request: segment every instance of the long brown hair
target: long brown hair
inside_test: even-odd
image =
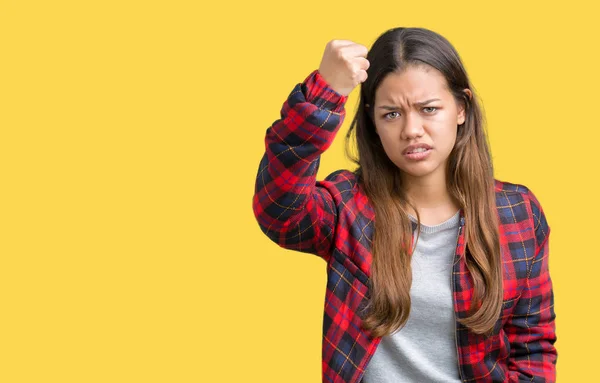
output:
[[[457,104],[461,103],[465,108],[466,121],[458,126],[456,142],[450,154],[446,171],[446,184],[451,196],[464,212],[465,254],[467,267],[471,275],[474,292],[469,316],[457,320],[476,333],[483,334],[491,330],[500,314],[503,297],[502,267],[492,161],[484,127],[484,117],[459,55],[447,39],[432,31],[422,28],[405,28],[399,27],[384,32],[374,43],[367,56],[370,63],[367,80],[361,84],[360,97],[355,116],[346,135],[346,154],[358,167],[355,173],[375,211],[375,223],[370,285],[370,297],[362,327],[370,330],[373,336],[387,335],[404,326],[409,316],[411,300],[409,292],[412,284],[411,257],[412,250],[411,236],[413,228],[408,216],[408,205],[414,209],[419,224],[420,218],[416,207],[408,201],[402,187],[400,170],[387,156],[375,130],[373,110],[365,105],[374,105],[376,89],[386,75],[412,65],[428,65],[442,73]],[[359,157],[350,154],[349,144],[354,133]],[[472,90],[472,99],[462,90],[466,88]]]

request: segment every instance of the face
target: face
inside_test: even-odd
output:
[[[400,73],[391,73],[387,75],[376,90],[374,108],[374,120],[377,132],[388,157],[402,172],[404,178],[431,178],[445,183],[445,166],[456,141],[458,125],[463,123],[465,119],[464,108],[456,103],[447,86],[446,80],[440,72],[430,67],[409,67]],[[425,144],[429,149],[424,153],[404,154],[411,144]],[[472,93],[468,90],[464,90],[470,97]]]

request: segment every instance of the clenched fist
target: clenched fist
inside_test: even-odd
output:
[[[368,51],[366,47],[348,40],[333,40],[327,43],[318,71],[331,88],[342,95],[346,96],[359,84],[363,82],[367,79],[367,70],[370,64],[366,58]]]

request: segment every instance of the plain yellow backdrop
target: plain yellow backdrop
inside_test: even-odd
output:
[[[598,9],[585,2],[503,2],[482,6],[479,2],[317,1],[275,2],[115,1],[0,1],[0,382],[319,382],[321,377],[321,331],[326,278],[324,262],[315,256],[282,249],[262,235],[251,209],[254,181],[264,149],[264,135],[292,88],[318,66],[326,43],[332,39],[350,39],[369,47],[382,31],[398,25],[430,28],[447,37],[460,53],[485,110],[497,179],[528,185],[541,201],[551,228],[550,252],[557,318],[558,382],[592,381],[597,367],[597,311],[600,256],[598,249],[598,105]],[[354,90],[347,104],[347,118],[334,143],[322,157],[319,179],[334,170],[354,166],[344,157],[343,138],[358,99]]]

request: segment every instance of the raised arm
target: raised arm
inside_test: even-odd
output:
[[[344,105],[346,98],[330,89],[316,69],[302,83],[295,86],[282,108],[281,117],[267,129],[265,141],[265,152],[260,162],[255,187],[253,202],[254,213],[261,230],[273,241],[284,248],[311,253],[326,257],[332,243],[334,229],[337,221],[337,211],[333,197],[331,181],[317,187],[316,176],[320,160],[320,156],[331,144],[344,119]]]
[[[296,85],[284,103],[279,118],[266,130],[265,151],[259,166],[253,199],[253,210],[260,228],[272,241],[285,248],[315,254],[328,260],[333,242],[338,215],[335,197],[348,184],[341,171],[333,172],[322,181],[315,180],[321,155],[330,146],[345,117],[344,107],[349,92],[360,82],[366,80],[365,64],[366,48],[344,41],[334,40],[327,45],[320,67],[314,71],[301,83]]]

